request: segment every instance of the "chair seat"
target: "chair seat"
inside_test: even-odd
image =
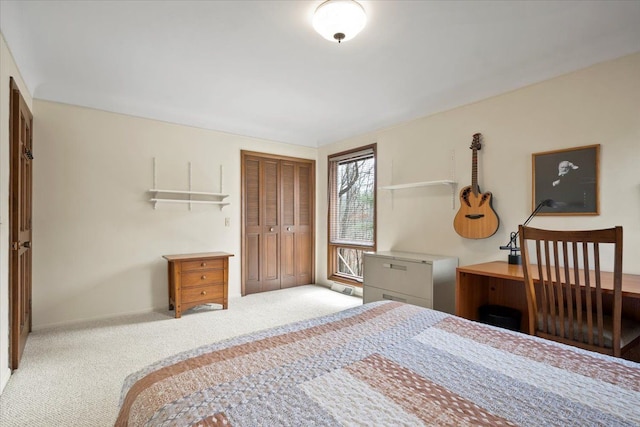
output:
[[[622,318],[621,323],[621,332],[620,345],[622,349],[640,336],[640,323],[630,319]],[[613,331],[613,321],[611,316],[603,315],[603,329],[604,347],[609,348],[613,347],[612,341]],[[574,313],[574,335],[573,340],[588,343],[588,326],[586,323],[586,312],[583,311],[582,316],[583,323],[582,326],[582,339],[580,339],[579,328],[577,318]],[[538,312],[538,330],[543,330],[543,314]],[[597,327],[594,317],[594,342],[597,342]],[[569,323],[569,319],[565,319],[565,332],[568,332]],[[560,325],[560,319],[556,315],[556,330]],[[551,315],[548,315],[548,325],[553,321]]]

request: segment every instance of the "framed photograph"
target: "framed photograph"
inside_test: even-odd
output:
[[[548,201],[537,215],[599,215],[599,166],[600,144],[536,153],[532,153],[532,181],[533,189],[532,210],[536,208],[541,201]]]

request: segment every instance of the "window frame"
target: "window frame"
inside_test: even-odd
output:
[[[339,261],[338,260],[338,250],[342,248],[349,249],[362,250],[363,252],[376,251],[377,245],[377,143],[371,144],[328,155],[327,160],[327,274],[328,280],[358,287],[362,287],[362,280],[357,279],[352,276],[338,272]],[[331,184],[336,181],[333,178],[334,170],[332,166],[333,159],[359,153],[359,152],[372,151],[374,160],[373,175],[373,245],[343,244],[336,244],[332,243],[331,238],[332,232],[331,223],[333,205]]]

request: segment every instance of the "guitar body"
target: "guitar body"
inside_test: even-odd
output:
[[[472,186],[467,186],[460,191],[460,202],[461,206],[454,219],[454,229],[461,237],[472,239],[480,239],[489,237],[497,232],[499,225],[499,219],[491,204],[492,198],[492,194],[489,192],[474,194],[472,190]]]
[[[492,206],[492,194],[489,192],[481,193],[477,181],[477,151],[481,149],[480,133],[473,134],[473,141],[470,148],[473,150],[472,163],[472,185],[463,188],[460,193],[460,208],[454,219],[454,228],[457,233],[464,238],[477,239],[486,238],[495,234],[499,226],[499,219]]]

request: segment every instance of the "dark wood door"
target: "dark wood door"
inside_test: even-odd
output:
[[[281,254],[282,288],[312,283],[312,246],[313,242],[312,235],[313,201],[312,194],[313,188],[311,172],[312,168],[310,164],[282,161],[282,221],[281,242],[282,249]]]
[[[17,369],[31,328],[32,260],[31,242],[32,230],[32,115],[13,79],[11,79],[10,122],[10,224],[11,246],[10,264],[11,336],[11,369]]]
[[[314,220],[314,192],[315,182],[313,165],[306,163],[296,164],[296,193],[297,197],[295,222],[295,265],[296,285],[301,285],[313,283],[314,279],[313,268]]]
[[[280,197],[281,197],[279,185],[280,177],[280,168],[279,161],[271,159],[263,159],[263,176],[262,183],[264,198],[264,202],[262,207],[263,213],[263,238],[264,244],[262,252],[263,277],[262,284],[262,290],[266,291],[280,289],[281,282],[280,273],[280,256],[281,252],[280,243]]]
[[[314,262],[313,253],[313,211],[314,207],[313,198],[315,182],[313,161],[243,152],[242,169],[243,208],[243,230],[242,289],[243,295],[312,283],[314,279],[313,268]]]
[[[262,227],[261,216],[262,196],[260,185],[262,173],[262,161],[258,158],[248,156],[243,158],[242,165],[242,189],[243,193],[242,208],[242,224],[243,228],[242,235],[242,257],[241,261],[242,269],[242,295],[261,292],[262,243]]]
[[[281,272],[282,276],[281,287],[291,287],[296,285],[295,239],[296,228],[296,208],[297,204],[296,195],[296,163],[285,161],[281,163],[281,191],[282,197],[281,202],[282,218],[281,241]]]

